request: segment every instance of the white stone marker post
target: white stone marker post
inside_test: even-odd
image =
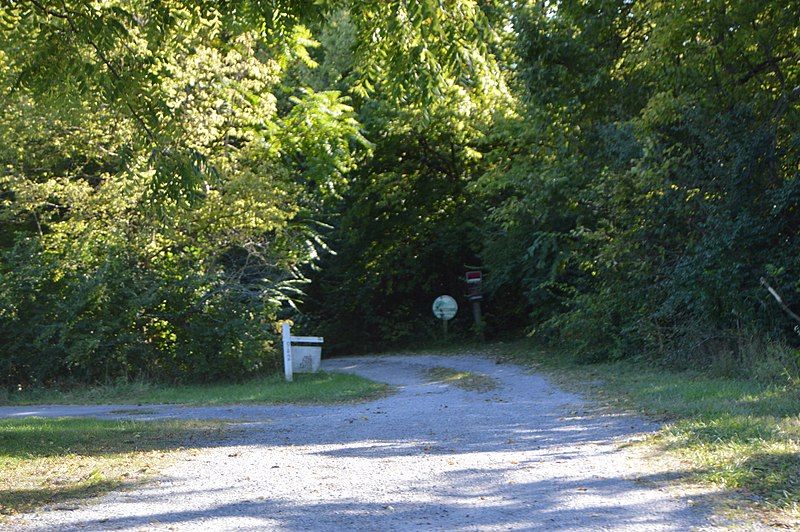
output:
[[[292,342],[290,327],[289,323],[282,323],[282,337],[283,345],[284,363],[285,377],[286,381],[291,382],[293,379],[292,356],[291,351],[291,340]]]

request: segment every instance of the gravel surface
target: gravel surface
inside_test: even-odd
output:
[[[38,415],[43,416],[84,415],[141,419],[174,418],[240,420],[230,439],[188,456],[146,486],[115,492],[91,501],[48,508],[20,517],[12,526],[52,530],[147,529],[330,530],[680,530],[713,528],[707,503],[662,487],[635,455],[621,445],[657,428],[654,424],[632,416],[604,414],[577,396],[560,391],[544,378],[516,366],[474,356],[389,356],[325,360],[325,370],[352,372],[397,386],[397,393],[374,402],[339,406],[244,406],[222,407],[134,406],[1,408],[0,416]],[[493,376],[499,383],[498,389],[481,393],[425,380],[424,371],[436,365]]]

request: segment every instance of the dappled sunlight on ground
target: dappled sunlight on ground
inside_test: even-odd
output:
[[[656,429],[656,425],[627,415],[599,413],[579,398],[556,389],[540,376],[527,374],[519,368],[479,358],[425,356],[368,358],[326,361],[329,368],[353,372],[397,386],[399,393],[368,404],[325,407],[229,407],[217,411],[225,419],[239,416],[238,431],[225,442],[188,458],[166,472],[161,480],[143,488],[115,493],[73,511],[44,511],[24,517],[35,528],[212,528],[314,530],[370,529],[375,530],[432,529],[592,529],[681,530],[710,524],[710,509],[703,493],[679,494],[665,488],[665,476],[647,471],[643,462],[620,446]],[[426,381],[423,371],[435,365],[492,376],[500,383],[498,389],[482,393]],[[170,407],[158,415],[211,415],[212,409]]]

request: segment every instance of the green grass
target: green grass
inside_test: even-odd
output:
[[[94,496],[124,485],[133,485],[143,480],[187,447],[191,447],[195,438],[209,439],[219,436],[224,426],[218,423],[180,421],[158,422],[110,421],[84,419],[57,419],[26,418],[22,419],[0,419],[0,517],[31,509],[46,503],[57,503]]]
[[[491,353],[547,371],[563,386],[574,391],[587,392],[615,409],[632,409],[664,418],[667,422],[664,428],[645,443],[660,451],[665,451],[689,466],[691,479],[708,482],[725,489],[757,495],[766,506],[786,511],[795,518],[800,516],[800,388],[790,385],[765,385],[750,381],[710,377],[695,373],[669,371],[633,361],[586,365],[578,364],[567,356],[542,349],[527,340],[492,346]]]
[[[437,366],[426,370],[426,376],[430,381],[450,384],[465,390],[483,393],[494,390],[497,386],[497,382],[492,378],[486,375],[465,371],[460,371],[446,367]]]
[[[46,503],[55,503],[93,496],[124,485],[136,484],[181,452],[197,438],[206,440],[222,427],[221,423],[199,422],[152,422],[25,418],[21,419],[0,419],[0,515],[26,511]],[[348,374],[320,372],[316,374],[298,374],[293,383],[286,383],[281,376],[272,376],[238,384],[222,384],[203,386],[163,386],[141,383],[78,389],[64,391],[41,389],[8,395],[3,403],[18,405],[51,403],[70,404],[138,404],[174,403],[190,405],[217,405],[251,403],[325,404],[360,401],[379,397],[391,391],[388,385]],[[118,413],[141,413],[143,408],[119,408]]]
[[[370,400],[384,395],[390,391],[389,386],[350,374],[321,372],[313,374],[296,374],[292,383],[286,383],[280,375],[269,376],[242,383],[226,384],[169,386],[146,383],[135,383],[74,389],[65,391],[49,389],[33,389],[18,393],[10,393],[0,403],[9,405],[52,404],[153,404],[218,405],[252,403],[269,404],[327,404]]]

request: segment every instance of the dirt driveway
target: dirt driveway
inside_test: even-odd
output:
[[[135,418],[217,418],[241,420],[232,439],[186,458],[144,487],[120,491],[66,509],[48,508],[23,517],[31,529],[337,530],[683,530],[712,527],[706,506],[653,483],[645,464],[621,446],[625,441],[657,428],[653,424],[631,416],[601,414],[581,399],[558,389],[542,378],[519,367],[473,356],[446,357],[414,355],[325,360],[325,369],[355,373],[397,386],[397,394],[361,405],[187,408],[174,406],[42,407],[0,408],[0,415],[87,415]],[[426,369],[443,366],[496,378],[497,388],[488,392],[469,391],[425,378]]]

